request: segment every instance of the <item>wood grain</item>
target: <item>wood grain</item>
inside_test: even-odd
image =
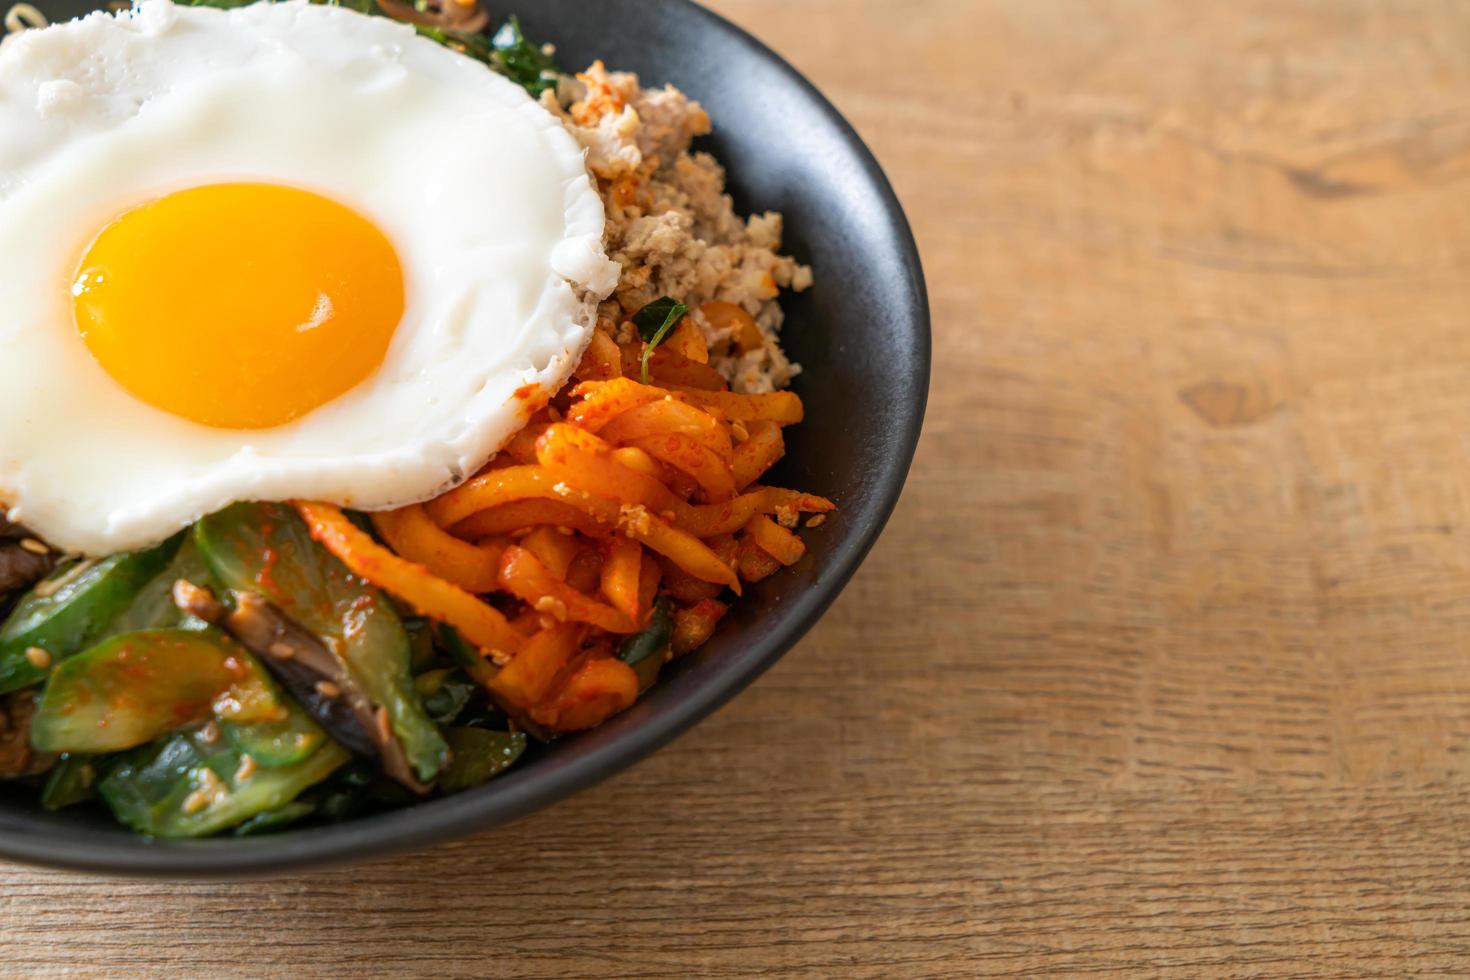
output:
[[[285,880],[226,884],[142,883],[3,868],[0,968],[13,975],[521,976],[720,975],[967,977],[978,975],[1451,976],[1470,973],[1470,469],[1470,4],[1416,0],[721,0],[714,5],[771,42],[821,85],[873,143],[911,213],[928,268],[936,316],[935,392],[918,463],[890,530],[841,601],[802,647],[722,713],[635,771],[513,827],[417,855]]]

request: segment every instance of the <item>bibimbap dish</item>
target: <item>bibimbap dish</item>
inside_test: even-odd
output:
[[[783,354],[781,293],[810,287],[812,271],[782,253],[780,214],[737,215],[717,160],[690,147],[712,124],[696,101],[597,64],[570,76],[512,20],[496,27],[473,3],[144,3],[51,27],[27,4],[11,8],[0,60],[0,566],[0,778],[32,786],[47,809],[100,804],[129,829],[158,838],[245,834],[347,818],[481,785],[514,765],[528,745],[596,727],[631,706],[668,663],[705,643],[746,587],[797,563],[834,502],[762,481],[804,408],[786,384],[801,370]]]

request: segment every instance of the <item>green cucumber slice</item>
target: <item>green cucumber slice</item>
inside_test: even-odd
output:
[[[0,694],[21,689],[43,681],[50,667],[93,644],[105,635],[113,621],[130,605],[144,585],[164,568],[182,540],[177,536],[154,548],[117,555],[95,562],[72,562],[63,566],[24,596],[0,628]],[[49,653],[49,663],[27,655],[33,647]]]
[[[353,680],[372,703],[386,709],[391,729],[419,780],[432,781],[448,762],[449,748],[415,693],[410,667],[410,643],[402,622],[383,595],[355,575],[311,539],[307,526],[293,510],[283,504],[238,504],[198,522],[193,533],[201,555],[217,579],[229,590],[257,592],[340,656]]]
[[[349,759],[347,751],[328,739],[309,756],[288,766],[273,767],[247,767],[242,753],[226,740],[207,738],[201,729],[193,729],[133,751],[117,762],[97,788],[120,822],[139,833],[165,838],[202,837],[237,825],[259,814],[283,809],[308,788],[322,781]]]
[[[291,712],[272,679],[252,656],[222,633],[174,629],[133,632],[116,636],[57,665],[42,693],[31,728],[32,746],[43,751],[97,753],[125,750],[209,717],[239,725],[288,723]]]

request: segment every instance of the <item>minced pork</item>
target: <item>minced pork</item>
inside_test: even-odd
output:
[[[599,307],[599,325],[621,343],[631,339],[628,316],[664,294],[687,304],[706,335],[713,365],[737,392],[755,393],[784,388],[801,368],[789,361],[778,342],[784,316],[778,300],[781,288],[802,291],[812,285],[812,269],[781,253],[782,215],[771,211],[741,220],[725,190],[725,171],[709,153],[689,151],[692,139],[710,132],[710,118],[702,107],[675,88],[643,89],[634,73],[608,72],[600,61],[541,98],[588,151],[588,164],[606,206],[606,253],[623,268],[615,293]],[[739,305],[754,317],[765,339],[764,347],[743,354],[731,345],[730,329],[718,330],[697,311],[700,304],[716,299]]]

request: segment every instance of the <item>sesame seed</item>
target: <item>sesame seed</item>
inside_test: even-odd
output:
[[[827,518],[825,514],[817,514],[810,517],[806,522],[806,527],[811,528],[819,527],[825,522]]]
[[[50,548],[42,542],[37,539],[28,537],[23,539],[19,542],[21,548],[33,554],[40,555],[46,555],[50,553]]]
[[[24,655],[28,663],[37,670],[45,670],[52,664],[52,656],[48,651],[40,647],[33,646],[26,649]]]
[[[617,528],[630,536],[634,534],[646,534],[649,532],[651,516],[642,504],[632,505],[624,504],[620,506]]]
[[[211,745],[218,742],[221,733],[218,725],[215,721],[211,720],[204,725],[198,732],[200,740],[207,744]]]
[[[72,582],[97,563],[97,559],[83,559],[67,567],[66,571],[55,577],[42,580],[33,587],[33,594],[43,598],[54,594],[64,586]]]
[[[295,655],[295,650],[291,645],[284,642],[276,642],[269,645],[268,652],[274,657],[285,660],[292,659]]]
[[[194,771],[199,784],[198,788],[188,795],[183,802],[183,807],[186,813],[196,813],[213,803],[217,802],[229,794],[227,788],[214,771],[206,767]]]
[[[333,699],[340,697],[342,692],[339,686],[332,682],[324,680],[318,682],[315,686],[316,692],[324,698]]]
[[[233,780],[238,784],[248,780],[253,776],[257,769],[257,765],[252,756],[248,754],[243,754],[240,763]]]

